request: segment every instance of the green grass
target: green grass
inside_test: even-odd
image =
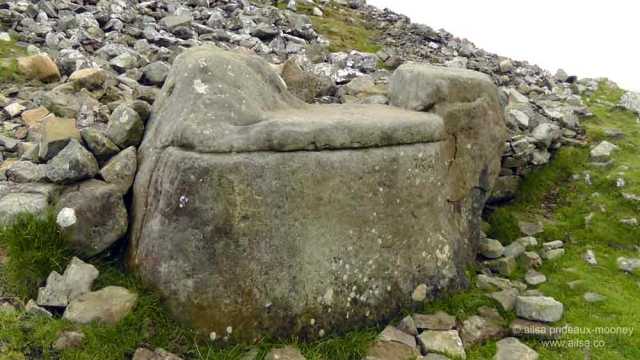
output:
[[[62,272],[70,259],[71,254],[67,247],[64,237],[58,230],[53,213],[48,213],[42,220],[33,215],[22,215],[18,217],[15,224],[11,226],[0,228],[0,245],[10,254],[2,273],[6,279],[6,286],[10,292],[24,299],[35,296],[38,288],[44,283],[50,272],[55,271]]]
[[[0,41],[0,83],[17,82],[22,80],[22,76],[19,74],[16,59],[19,56],[24,55],[24,49],[16,45],[15,41]]]
[[[324,6],[322,10],[324,14],[322,17],[314,16],[312,12],[313,6],[302,3],[298,3],[297,8],[298,13],[309,15],[314,28],[319,34],[327,38],[330,42],[329,51],[334,52],[348,52],[352,50],[357,50],[363,52],[374,53],[382,49],[382,46],[375,41],[381,34],[370,26],[368,22],[359,14],[353,10],[347,8],[336,4],[331,4]],[[282,2],[277,6],[281,9],[286,9],[286,3]]]
[[[587,148],[563,149],[550,164],[526,177],[515,202],[500,209],[489,219],[492,226],[490,233],[507,242],[514,239],[514,219],[536,219],[545,222],[545,231],[538,236],[539,241],[565,240],[567,252],[561,259],[545,262],[541,271],[547,275],[548,282],[539,287],[543,292],[565,304],[565,315],[559,325],[566,324],[585,329],[594,329],[600,327],[636,327],[640,322],[640,277],[635,274],[625,274],[616,267],[616,259],[621,256],[640,257],[637,248],[640,244],[640,228],[619,223],[622,218],[639,217],[640,206],[623,199],[621,192],[640,194],[640,158],[636,155],[640,143],[640,125],[636,121],[637,116],[611,105],[617,103],[623,91],[603,83],[598,91],[586,100],[594,116],[583,121],[592,146],[605,138],[605,128],[621,129],[626,136],[621,140],[607,140],[621,147],[614,155],[614,165],[608,169],[589,165]],[[640,336],[636,333],[632,336],[616,335],[566,335],[562,340],[586,340],[599,342],[589,349],[566,346],[550,347],[538,341],[527,341],[528,345],[540,353],[540,359],[585,359],[587,355],[592,359],[640,359]],[[471,351],[469,359],[486,359],[492,357],[494,343]],[[583,299],[583,294],[589,290],[607,296],[606,302],[590,304]],[[587,248],[594,250],[600,264],[591,267],[582,258]],[[616,185],[616,180],[620,175],[625,179],[626,186],[620,190]],[[584,282],[573,290],[566,283],[576,279]],[[591,177],[591,186],[585,180],[585,171]],[[581,175],[576,179],[572,179],[573,174]],[[592,214],[589,222],[584,218]]]

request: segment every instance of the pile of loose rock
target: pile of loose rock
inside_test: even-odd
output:
[[[427,26],[411,23],[407,17],[366,5],[364,1],[305,1],[304,9],[313,8],[310,15],[291,0],[284,11],[266,2],[251,2],[244,0],[193,1],[181,2],[167,0],[147,1],[108,0],[96,3],[64,0],[39,2],[11,1],[0,5],[0,22],[10,31],[2,37],[17,39],[31,56],[20,59],[18,64],[24,75],[50,84],[16,87],[10,84],[0,85],[5,96],[0,101],[3,108],[2,158],[8,159],[0,166],[0,175],[15,183],[49,182],[67,184],[98,176],[107,182],[117,181],[120,192],[127,186],[131,171],[134,148],[140,141],[149,110],[174,58],[186,48],[208,43],[224,48],[240,48],[260,55],[276,66],[292,92],[307,102],[349,102],[387,104],[389,72],[406,61],[428,62],[451,67],[463,67],[489,74],[502,89],[510,135],[504,151],[502,171],[492,201],[502,201],[512,197],[522,176],[534,167],[547,163],[553,152],[562,145],[582,143],[579,116],[589,113],[577,94],[596,87],[597,81],[577,79],[561,71],[553,75],[536,66],[487,53],[466,40],[457,38],[443,30],[435,31]],[[321,16],[327,9],[363,18],[378,36],[383,49],[374,54],[356,51],[328,52],[329,42],[314,29],[310,16]],[[24,190],[29,198],[1,200],[27,204],[32,208],[42,205],[44,198],[51,198],[52,191],[41,188]],[[624,102],[630,106],[637,105],[637,99],[629,95]],[[63,168],[70,160],[78,164],[76,169]],[[70,148],[53,160],[68,143]],[[124,164],[107,163],[111,158]]]

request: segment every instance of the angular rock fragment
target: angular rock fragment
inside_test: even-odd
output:
[[[516,312],[519,317],[530,320],[546,322],[554,322],[561,319],[564,311],[564,307],[563,304],[550,297],[536,296],[518,296],[516,300]]]
[[[93,283],[99,274],[98,270],[92,265],[84,262],[74,256],[62,275],[54,271],[49,276],[45,287],[41,287],[38,292],[37,304],[42,306],[61,307],[67,306],[70,301],[90,291]]]
[[[92,292],[88,292],[74,299],[70,302],[63,315],[63,319],[82,324],[87,324],[94,321],[100,322],[112,325],[116,324],[131,312],[137,301],[137,295],[134,293],[124,288],[115,286],[109,286],[100,290]]]
[[[99,172],[98,163],[92,154],[87,150],[76,140],[72,139],[60,152],[47,163],[46,176],[51,182],[62,184],[69,184],[93,177]]]

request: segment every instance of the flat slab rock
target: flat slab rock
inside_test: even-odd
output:
[[[497,347],[497,351],[494,360],[537,360],[539,357],[538,353],[533,350],[515,338],[506,338],[501,340],[496,343]]]
[[[72,322],[86,324],[95,321],[113,325],[117,323],[130,313],[137,301],[137,295],[123,287],[109,286],[100,290],[86,293],[71,301],[63,314],[63,318]]]

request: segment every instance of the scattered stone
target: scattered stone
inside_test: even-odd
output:
[[[125,235],[128,227],[128,216],[121,192],[117,187],[95,179],[91,179],[76,186],[65,189],[57,203],[58,217],[65,220],[60,229],[67,235],[70,246],[79,254],[86,257],[90,257],[99,254]]]
[[[484,274],[479,274],[476,280],[477,287],[484,290],[507,289],[513,286],[510,280],[498,277],[488,276]]]
[[[490,293],[490,297],[496,300],[502,307],[505,311],[509,311],[513,310],[515,306],[516,300],[519,294],[518,290],[513,288],[508,288],[510,289],[505,289],[501,291]]]
[[[558,258],[559,258],[565,254],[565,249],[561,248],[559,249],[554,249],[543,252],[542,257],[546,260],[554,260]]]
[[[48,161],[58,154],[61,150],[67,146],[71,140],[80,140],[81,136],[76,126],[76,120],[69,118],[58,118],[52,115],[49,115],[41,121],[38,131],[40,135],[39,148],[39,158],[43,161]]]
[[[137,152],[135,147],[132,146],[125,149],[110,160],[104,165],[100,171],[100,174],[105,181],[116,186],[120,193],[124,195],[132,186],[135,176],[137,168]]]
[[[286,346],[282,348],[273,349],[266,355],[265,360],[305,360],[304,356],[301,353],[297,348],[290,346]]]
[[[496,343],[497,351],[494,360],[537,360],[539,357],[538,353],[533,350],[527,346],[521,343],[518,339],[514,338],[506,338],[501,340]]]
[[[109,286],[97,291],[85,293],[74,299],[70,302],[63,315],[64,319],[77,323],[86,324],[94,321],[103,322],[107,324],[114,325],[130,313],[137,301],[137,295],[122,287]]]
[[[378,337],[378,340],[383,341],[392,342],[396,342],[401,343],[411,348],[416,348],[416,342],[415,337],[404,332],[392,326],[387,326]]]
[[[80,131],[82,138],[86,144],[88,148],[99,162],[105,162],[121,150],[108,138],[101,132],[95,129],[91,128],[85,128]]]
[[[90,291],[92,285],[99,274],[98,270],[92,265],[84,262],[74,256],[62,275],[53,270],[47,279],[46,286],[39,289],[38,293],[37,304],[42,306],[61,307],[67,306],[69,302]]]
[[[442,311],[439,311],[433,314],[414,314],[413,317],[416,326],[418,330],[449,330],[454,328],[456,324],[455,321],[455,317],[452,316]]]
[[[586,292],[583,296],[584,300],[588,302],[588,303],[592,303],[601,302],[606,300],[606,297],[600,294],[592,292]]]
[[[415,336],[418,334],[417,328],[415,324],[415,322],[412,316],[408,315],[403,318],[400,322],[397,327],[399,330],[405,333]]]
[[[543,232],[544,228],[542,224],[538,223],[534,223],[522,221],[519,221],[518,224],[521,233],[527,236],[533,236]]]
[[[445,331],[440,331],[426,330],[417,337],[423,350],[425,353],[436,352],[445,354],[449,356],[466,359],[466,353],[464,349],[463,343],[457,331],[453,330]]]
[[[531,269],[526,272],[525,279],[526,283],[532,286],[536,286],[543,283],[547,280],[545,275],[541,273]]]
[[[619,105],[623,108],[636,113],[636,114],[640,114],[640,93],[628,91],[622,96],[620,100]]]
[[[25,57],[21,57],[17,59],[18,70],[29,79],[36,79],[45,82],[55,81],[59,80],[61,75],[55,62],[46,54],[42,53]]]
[[[511,257],[516,258],[518,257],[526,251],[525,247],[519,242],[515,241],[510,244],[504,247],[504,251],[503,255],[506,257]]]
[[[53,349],[60,351],[67,349],[73,348],[77,348],[81,346],[86,336],[83,333],[74,331],[64,331],[53,344]]]
[[[584,283],[584,281],[582,280],[575,280],[573,281],[567,282],[567,286],[571,289],[574,290],[578,288],[578,287],[583,285]]]
[[[90,90],[94,90],[102,88],[103,85],[107,78],[107,74],[104,70],[97,68],[84,68],[86,69],[81,69],[74,72],[69,76],[69,81],[73,82],[77,84],[78,88],[84,88]]]
[[[30,299],[25,306],[25,311],[26,313],[38,316],[52,317],[53,316],[51,312],[50,312],[46,309],[37,305],[36,301],[32,299]]]
[[[67,184],[94,177],[98,172],[98,163],[91,153],[84,148],[77,140],[71,139],[66,147],[61,151],[47,163],[46,176],[51,182],[62,184]]]
[[[596,256],[594,251],[589,249],[589,250],[586,251],[583,257],[584,260],[589,264],[594,266],[598,264]]]
[[[527,237],[518,238],[516,241],[526,248],[533,247],[538,245],[538,242],[536,238],[531,236],[525,236]]]
[[[553,322],[561,320],[564,309],[563,304],[550,297],[534,296],[518,296],[516,300],[516,312],[519,317],[530,320],[546,322]]]
[[[505,276],[509,276],[514,273],[517,268],[517,263],[514,257],[510,256],[506,256],[501,258],[483,262],[492,272]]]
[[[505,329],[497,323],[491,320],[475,315],[462,322],[462,326],[460,330],[460,336],[465,347],[466,348],[492,340],[500,339],[505,333]]]
[[[562,248],[564,247],[564,245],[563,241],[559,240],[554,240],[556,241],[547,242],[543,243],[543,249],[546,251]]]
[[[483,256],[490,259],[494,259],[498,258],[503,255],[504,251],[503,245],[497,240],[486,238],[481,238],[479,245],[479,253]]]
[[[591,159],[592,161],[600,163],[604,163],[610,160],[611,153],[619,147],[607,141],[603,141],[592,149],[590,153]]]
[[[419,358],[419,354],[415,347],[412,348],[402,343],[396,342],[379,341],[379,339],[371,345],[364,360],[384,360],[407,359]]]
[[[636,258],[632,258],[620,257],[616,261],[619,269],[630,273],[635,271],[636,269],[640,268],[640,259]]]
[[[115,109],[111,115],[108,125],[106,136],[115,144],[121,148],[126,148],[132,146],[138,146],[142,139],[144,132],[144,125],[138,113],[126,104],[122,104]]]
[[[412,300],[415,302],[423,302],[426,298],[428,290],[428,288],[426,284],[419,284],[414,290],[412,294]]]
[[[157,61],[149,64],[145,66],[142,70],[143,70],[144,79],[150,84],[155,85],[162,85],[164,82],[168,74],[170,69],[169,65],[161,61]]]
[[[633,226],[638,226],[638,221],[636,217],[632,218],[620,219],[620,223],[624,225]]]
[[[8,180],[14,182],[18,183],[35,182],[42,182],[46,177],[46,165],[36,164],[30,161],[16,161],[10,165],[10,166],[6,171],[6,176]]]
[[[526,269],[536,269],[541,267],[543,262],[542,258],[540,256],[537,252],[531,251],[526,251],[521,257],[521,258]]]
[[[150,350],[145,348],[138,348],[135,352],[133,356],[132,360],[183,360],[180,357],[165,350],[160,348],[156,348],[154,352]]]
[[[4,107],[4,110],[10,118],[13,118],[19,115],[27,108],[18,102],[14,102]]]

